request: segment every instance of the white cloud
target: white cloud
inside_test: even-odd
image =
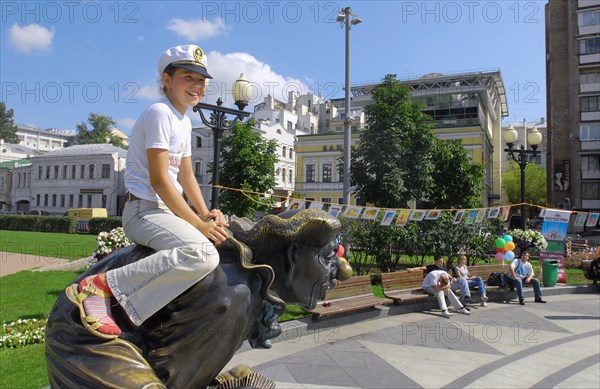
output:
[[[218,36],[223,34],[231,28],[226,26],[224,21],[221,18],[217,19],[213,22],[206,20],[199,19],[191,20],[186,20],[177,18],[173,18],[167,23],[167,28],[186,38],[191,41],[195,41]]]
[[[9,28],[9,44],[19,51],[27,54],[36,51],[46,51],[51,49],[53,38],[54,40],[55,30],[53,26],[50,30],[38,24],[31,24],[22,27],[15,23]]]
[[[250,107],[262,102],[267,95],[283,101],[287,101],[289,92],[294,91],[300,94],[305,94],[311,91],[308,85],[299,79],[282,75],[273,70],[270,65],[260,61],[248,53],[238,52],[225,54],[215,51],[207,53],[208,70],[213,78],[207,86],[205,101],[212,104],[220,97],[226,106],[234,106],[231,95],[232,85],[239,78],[240,73],[244,73],[247,79],[254,87],[253,97],[250,103]]]
[[[154,84],[156,85],[147,86],[143,86],[137,91],[136,96],[137,97],[148,100],[152,101],[156,101],[160,100],[163,96],[160,93],[158,84]]]
[[[125,128],[131,129],[135,123],[136,119],[128,117],[124,118],[118,119],[116,121],[118,125],[122,130],[123,126]]]

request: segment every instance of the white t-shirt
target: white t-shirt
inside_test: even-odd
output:
[[[191,156],[191,119],[177,111],[169,101],[166,99],[160,102],[150,105],[140,116],[133,126],[128,149],[126,163],[126,169],[124,177],[126,187],[129,192],[138,197],[146,200],[162,202],[150,184],[147,154],[147,149],[155,148],[169,150],[169,160],[168,175],[170,180],[179,192],[183,194],[183,189],[177,179],[182,158]]]
[[[442,270],[432,270],[434,271],[429,272],[424,279],[422,284],[422,288],[432,287],[438,284],[442,274],[447,274],[447,272]]]
[[[516,258],[512,261],[510,266],[514,269],[517,276],[517,279],[525,279],[534,274],[532,266],[530,262],[523,262],[520,258]],[[508,274],[512,277],[512,273]]]

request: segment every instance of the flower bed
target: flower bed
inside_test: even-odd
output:
[[[0,332],[0,349],[7,348],[16,348],[31,344],[42,343],[45,341],[45,337],[44,333],[47,322],[47,318],[41,319],[20,319],[10,323],[2,322],[2,328]]]
[[[521,251],[526,250],[532,248],[540,252],[544,251],[548,245],[547,241],[541,233],[537,231],[533,230],[528,230],[514,229],[507,232],[508,235],[512,236],[516,246],[520,248]]]

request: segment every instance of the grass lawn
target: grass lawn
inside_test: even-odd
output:
[[[58,271],[40,272],[23,271],[10,275],[0,277],[0,321],[10,322],[21,319],[41,318],[49,314],[59,293],[80,274],[76,272]],[[49,385],[45,363],[44,344],[36,344],[14,349],[0,349],[0,388],[34,388],[38,389]]]
[[[96,235],[84,234],[73,234],[23,231],[0,230],[0,251],[5,252],[28,254],[45,257],[58,258],[62,258],[70,260],[74,260],[90,256],[97,248]]]

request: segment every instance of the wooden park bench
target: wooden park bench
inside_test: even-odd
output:
[[[362,276],[354,276],[347,280],[340,283],[332,289],[326,291],[326,295],[325,300],[319,301],[316,307],[308,312],[312,314],[312,319],[316,321],[319,317],[364,309],[372,308],[380,305],[391,304],[393,300],[374,296],[371,284],[371,278],[367,275]]]
[[[495,272],[502,273],[509,273],[509,265],[504,264],[486,264],[484,265],[474,265],[468,266],[469,272],[474,276],[480,276],[484,282],[487,281],[491,273]],[[489,286],[486,284],[486,289],[500,288],[497,286]]]
[[[424,270],[418,270],[409,272],[405,271],[399,272],[382,273],[382,285],[385,296],[393,300],[395,305],[401,302],[419,301],[420,300],[426,299],[430,296],[422,290],[422,284],[424,277]]]

